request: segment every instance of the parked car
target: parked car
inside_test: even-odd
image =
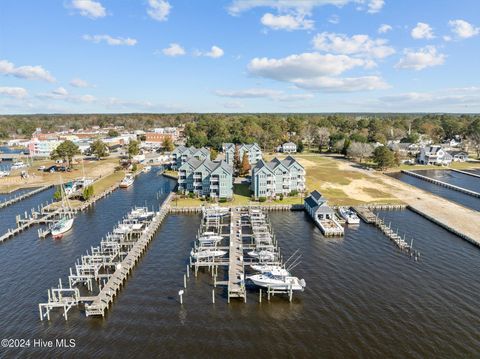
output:
[[[38,170],[39,171],[44,171],[46,168],[47,167],[43,165],[39,167]]]
[[[69,172],[72,170],[68,167],[64,166],[62,166],[53,165],[49,167],[44,169],[43,171],[46,172],[54,173],[55,172]]]

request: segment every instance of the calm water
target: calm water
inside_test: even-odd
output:
[[[480,253],[478,249],[409,211],[385,213],[394,225],[408,230],[407,238],[414,237],[414,245],[422,254],[419,262],[415,262],[399,251],[372,226],[361,224],[357,229],[347,229],[345,239],[325,239],[303,212],[271,213],[271,221],[285,257],[299,248],[303,256],[295,274],[306,279],[307,291],[295,295],[292,303],[281,297],[259,304],[257,291],[251,290],[246,303],[234,301],[229,305],[221,288],[216,288],[216,304],[211,303],[212,280],[209,274],[201,272],[198,278],[190,277],[182,306],[177,302],[177,291],[181,289],[189,252],[200,222],[199,215],[170,215],[165,220],[149,248],[104,319],[85,317],[83,312],[73,308],[69,313],[69,321],[65,322],[60,313],[52,314],[52,322],[39,322],[38,303],[46,300],[46,289],[57,283],[59,275],[65,279],[69,268],[80,254],[100,240],[132,205],[156,202],[154,194],[164,189],[165,180],[152,173],[139,178],[130,190],[119,190],[98,203],[92,211],[82,214],[77,218],[73,232],[60,241],[37,240],[34,229],[1,245],[0,310],[3,338],[75,338],[77,343],[76,349],[55,349],[56,356],[137,357],[222,357],[380,358],[452,358],[477,356],[480,343],[478,333],[480,310],[477,301],[480,284],[478,280]],[[26,357],[53,356],[51,350],[27,349],[2,352],[6,357],[20,355]]]
[[[391,176],[409,184],[437,195],[446,199],[457,203],[469,208],[480,211],[480,198],[474,197],[467,194],[443,187],[414,177],[403,173],[392,173]],[[435,175],[430,171],[419,171],[420,174],[426,175],[430,172],[430,177],[434,178],[460,186],[467,188],[471,187],[474,188],[476,182],[480,182],[480,178],[476,178],[472,176],[457,174],[463,177],[456,176],[454,182],[450,182],[454,177],[454,176],[448,177],[449,181],[445,177],[449,175],[444,174],[442,178],[432,177]],[[447,172],[454,173],[450,171],[446,170]]]
[[[475,177],[453,171],[447,170],[424,170],[415,172],[425,176],[445,182],[468,189],[473,191],[480,192],[480,178]]]

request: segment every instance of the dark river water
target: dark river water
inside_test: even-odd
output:
[[[480,211],[480,198],[476,197],[438,185],[426,181],[403,173],[398,172],[390,174],[391,176],[404,182],[432,193],[451,201],[455,202],[469,208]],[[480,192],[480,178],[475,177],[447,170],[424,170],[420,171],[415,171],[419,174],[458,186],[466,188],[475,191]]]
[[[251,287],[246,303],[234,300],[228,305],[224,289],[217,287],[215,305],[211,300],[213,286],[210,273],[201,271],[198,277],[190,276],[182,305],[178,301],[178,292],[182,287],[189,253],[200,222],[200,215],[168,215],[153,241],[104,318],[86,318],[82,310],[72,309],[66,323],[60,312],[52,312],[50,322],[39,320],[38,303],[47,301],[46,290],[57,283],[59,277],[66,279],[69,267],[92,245],[97,245],[100,240],[133,205],[157,205],[156,192],[166,192],[165,183],[174,184],[152,173],[140,177],[129,190],[119,190],[97,203],[93,209],[78,216],[72,233],[60,241],[37,239],[35,228],[0,245],[0,309],[2,338],[76,339],[76,348],[36,349],[0,349],[0,357],[31,357],[166,358],[177,357],[226,358],[264,357],[333,358],[452,358],[477,357],[480,346],[480,308],[478,304],[480,250],[409,211],[382,213],[393,226],[405,231],[407,239],[414,238],[414,247],[422,253],[418,263],[400,251],[373,226],[364,224],[347,230],[344,239],[325,239],[304,212],[285,212],[271,213],[270,217],[285,258],[298,249],[302,254],[302,263],[294,269],[294,274],[306,280],[307,287],[304,293],[295,293],[292,304],[284,297],[278,297],[258,303],[258,292]],[[1,216],[15,209],[11,207],[0,211]]]

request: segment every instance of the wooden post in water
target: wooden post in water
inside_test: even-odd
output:
[[[215,289],[212,289],[212,303],[215,304]]]
[[[263,302],[262,301],[262,290],[260,287],[259,294],[259,303]]]

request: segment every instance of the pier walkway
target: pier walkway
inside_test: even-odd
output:
[[[480,198],[480,193],[458,186],[445,182],[425,176],[419,174],[415,172],[404,170],[402,170],[402,173],[421,179],[425,181],[433,183],[437,185],[445,187],[456,191],[461,192],[474,197]]]
[[[52,185],[47,185],[42,187],[41,187],[14,197],[1,203],[0,204],[0,209],[7,207],[23,200],[34,195],[44,191],[54,186]]]
[[[232,209],[231,216],[230,236],[229,255],[228,284],[228,303],[231,297],[244,298],[246,301],[245,279],[244,268],[243,253],[242,232],[241,209]]]
[[[451,171],[459,173],[466,175],[472,176],[475,177],[480,178],[480,175],[478,174],[466,171],[464,171],[456,169],[451,169]]]

